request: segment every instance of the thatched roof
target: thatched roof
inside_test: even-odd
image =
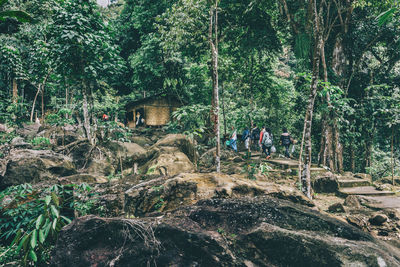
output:
[[[174,95],[165,93],[163,92],[164,93],[159,93],[151,96],[135,100],[132,101],[127,103],[125,106],[126,109],[129,109],[136,106],[143,105],[151,105],[151,103],[157,100],[162,99],[167,99],[169,103],[173,106],[176,106],[179,102],[179,105],[183,104],[181,100]]]

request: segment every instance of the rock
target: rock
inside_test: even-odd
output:
[[[87,174],[88,173],[93,174],[101,176],[108,176],[114,174],[116,170],[115,169],[112,163],[108,159],[104,157],[103,159],[98,159],[94,158],[90,159],[86,169]]]
[[[7,132],[7,126],[4,124],[0,124],[0,132]]]
[[[379,226],[386,222],[388,219],[388,217],[384,214],[375,214],[374,216],[369,219],[369,221],[372,225],[376,225]]]
[[[329,212],[337,213],[341,213],[345,212],[345,208],[344,208],[343,204],[339,203],[335,203],[335,204],[330,205],[328,209]]]
[[[158,174],[166,176],[173,176],[182,173],[194,172],[195,168],[193,164],[190,160],[185,153],[181,152],[178,147],[161,147],[148,152],[154,154],[153,158],[142,167],[141,166],[140,173],[143,174]]]
[[[6,159],[7,163],[3,179],[0,182],[0,187],[15,185],[26,183],[34,183],[49,179],[71,175],[76,173],[76,170],[72,161],[69,157],[51,151],[45,150],[17,149],[19,150],[12,150]]]
[[[367,223],[363,216],[357,215],[348,215],[346,218],[347,222],[352,225],[360,229],[366,229],[367,227]]]
[[[267,197],[234,199],[211,199],[199,201],[196,205],[183,207],[168,214],[157,214],[162,216],[139,219],[105,218],[90,216],[78,218],[61,230],[50,259],[50,266],[198,266],[379,266],[400,266],[400,252],[366,233],[348,224],[308,208],[285,201]]]
[[[388,177],[384,177],[376,181],[375,183],[385,184],[389,184],[392,185],[392,177],[390,176],[386,176]],[[395,185],[399,186],[400,184],[400,176],[394,176],[394,181]]]
[[[64,146],[72,143],[75,142],[84,136],[83,132],[76,126],[70,125],[66,125],[63,127],[59,126],[55,127],[52,127],[48,125],[43,125],[45,126],[40,127],[39,131],[38,136],[49,138],[51,140],[53,140],[54,144],[60,146],[64,145]]]
[[[189,205],[203,199],[213,198],[217,197],[224,198],[253,197],[259,196],[267,194],[274,197],[287,200],[309,206],[315,205],[303,195],[291,187],[278,186],[271,183],[252,180],[224,174],[212,173],[184,173],[172,178],[159,177],[134,186],[125,192],[125,212],[137,216],[142,216],[155,211],[164,211],[173,210],[184,205]]]
[[[23,128],[20,128],[16,129],[16,133],[28,139],[32,139],[37,136],[38,131],[40,127],[40,124],[35,124],[37,123],[32,124],[28,123],[24,123],[22,127]]]
[[[72,183],[76,184],[87,183],[100,183],[98,184],[107,183],[108,181],[108,179],[106,177],[102,176],[98,176],[93,174],[82,173],[78,174],[64,177],[59,180],[64,184]]]
[[[370,181],[372,181],[372,176],[370,174],[362,173],[358,173],[354,174],[354,177],[357,178],[364,179]]]
[[[351,195],[347,196],[344,202],[344,205],[349,207],[353,209],[361,209],[361,204],[359,198],[355,195]]]
[[[393,191],[393,186],[391,184],[385,183],[383,184],[375,184],[376,189],[380,191]]]
[[[11,144],[12,147],[22,149],[26,148],[27,149],[31,149],[32,147],[32,145],[26,142],[25,141],[22,137],[16,137],[12,139]]]
[[[137,144],[143,147],[147,145],[151,145],[152,143],[152,142],[149,138],[142,136],[133,136],[130,138],[132,141],[132,142]]]
[[[325,175],[323,176],[319,176],[315,178],[312,182],[312,186],[313,190],[317,193],[332,193],[337,192],[339,188],[339,184],[337,178],[333,175]]]
[[[200,166],[207,168],[213,167],[215,163],[215,154],[216,148],[212,148],[205,152],[200,156],[199,163]],[[221,150],[221,159],[222,161],[227,159],[232,158],[236,155],[235,154],[233,151],[234,150],[227,150],[223,149],[225,150]]]
[[[195,147],[193,143],[189,138],[184,135],[180,134],[169,134],[163,138],[153,145],[153,147],[176,147],[188,157],[190,161],[195,162],[196,160],[196,151]]]

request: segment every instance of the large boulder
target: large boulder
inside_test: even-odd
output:
[[[160,174],[169,176],[173,176],[182,173],[193,172],[195,169],[194,164],[190,160],[186,154],[181,151],[176,147],[162,147],[158,148],[155,148],[148,153],[154,155],[151,160],[144,165],[140,168],[140,174]]]
[[[24,137],[25,138],[30,139],[34,139],[32,138],[36,137],[41,125],[38,123],[24,123],[21,128],[17,128],[16,131],[17,134]]]
[[[79,127],[73,125],[69,125],[53,127],[49,125],[45,125],[40,127],[39,131],[38,136],[45,137],[50,139],[53,140],[54,144],[59,146],[71,144],[71,143],[75,142],[84,137],[84,135],[82,131]]]
[[[62,229],[52,254],[50,266],[223,266],[400,266],[400,252],[356,228],[346,223],[303,206],[294,204],[290,202],[267,197],[258,198],[224,199],[212,199],[201,201],[195,205],[182,208],[163,216],[139,219],[106,219],[93,216],[81,217]]]
[[[161,177],[141,183],[132,187],[125,192],[125,213],[136,216],[143,216],[152,212],[173,210],[184,205],[191,205],[202,199],[215,198],[217,197],[224,198],[255,197],[267,194],[282,199],[287,199],[297,203],[301,203],[310,206],[315,205],[297,191],[288,187],[275,185],[271,183],[247,179],[240,176],[236,176],[217,173],[184,173],[172,178],[167,178]]]
[[[196,161],[196,157],[197,155],[195,146],[191,140],[187,137],[185,135],[179,134],[168,134],[163,138],[153,145],[153,147],[175,147],[179,148],[179,151],[183,152],[190,160],[190,161],[194,162]]]
[[[334,193],[338,191],[339,187],[338,178],[331,174],[328,175],[325,175],[316,177],[312,182],[312,186],[313,190],[317,193]]]
[[[26,183],[39,182],[43,180],[71,175],[76,173],[76,170],[72,161],[70,158],[64,155],[47,150],[40,150],[23,149],[19,150],[12,150],[6,159],[7,162],[3,178],[0,182],[1,187]]]

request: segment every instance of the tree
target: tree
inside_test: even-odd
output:
[[[91,113],[93,93],[99,81],[106,81],[108,76],[116,75],[123,67],[122,61],[119,57],[117,48],[112,43],[109,32],[102,19],[97,4],[93,1],[87,1],[81,0],[75,1],[69,0],[61,4],[54,16],[54,24],[51,30],[51,40],[58,65],[58,70],[66,76],[80,84],[82,100],[83,126],[87,137],[91,144],[95,145],[96,141],[95,130],[91,130],[91,120],[95,125],[96,121],[95,114]]]

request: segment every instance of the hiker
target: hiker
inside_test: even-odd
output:
[[[236,144],[237,138],[237,131],[233,125],[232,127],[232,133],[230,139],[230,145],[232,149],[236,152],[237,152],[237,142]]]
[[[293,142],[292,140],[293,140],[288,132],[287,128],[283,128],[283,133],[282,133],[280,138],[281,146],[282,144],[285,148],[285,157],[290,158],[289,149],[290,144],[294,143]]]
[[[144,119],[141,115],[140,112],[137,112],[136,121],[135,125],[137,126],[135,127],[140,127],[144,125]]]
[[[262,148],[262,143],[263,135],[265,132],[265,128],[267,127],[263,126],[262,125],[262,130],[261,130],[258,143],[260,148],[261,146]]]
[[[109,120],[109,116],[104,113],[102,116],[102,120],[104,121],[108,121]]]
[[[255,151],[258,151],[259,146],[258,144],[260,136],[260,129],[256,126],[258,125],[254,125],[251,131],[251,140],[252,146]]]
[[[264,134],[263,133],[262,143],[262,147],[263,151],[266,155],[266,159],[269,159],[270,157],[271,152],[271,148],[273,145],[273,136],[270,129],[268,128],[266,128]]]
[[[245,147],[248,152],[250,152],[250,132],[248,128],[246,127],[242,134],[242,141],[244,141]]]

